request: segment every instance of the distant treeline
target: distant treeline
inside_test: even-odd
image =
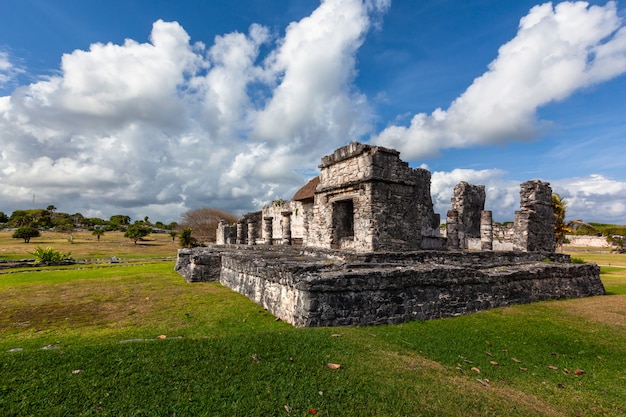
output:
[[[77,229],[103,229],[108,231],[119,230],[125,230],[131,223],[131,217],[120,214],[111,216],[108,220],[95,217],[89,218],[84,216],[80,213],[70,214],[57,211],[54,206],[49,206],[45,209],[16,210],[9,216],[0,210],[0,227],[5,228],[17,228],[25,226],[29,226],[41,230],[67,231]],[[136,220],[134,224],[141,224],[153,228],[167,230],[174,230],[179,225],[175,222],[165,224],[159,221],[152,223],[147,216],[142,220]]]

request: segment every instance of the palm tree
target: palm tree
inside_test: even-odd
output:
[[[552,193],[552,200],[554,207],[555,233],[557,246],[562,249],[565,238],[566,233],[571,232],[571,229],[567,227],[565,221],[565,217],[567,206],[567,200],[563,199],[558,193]]]

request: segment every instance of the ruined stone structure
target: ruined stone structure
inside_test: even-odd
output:
[[[546,251],[553,252],[556,247],[556,240],[554,226],[554,206],[552,202],[552,191],[548,183],[537,180],[521,183],[520,198],[520,210],[515,213],[514,227],[516,231],[514,244],[516,249],[527,251]]]
[[[567,255],[533,252],[429,251],[358,254],[354,252],[287,246],[227,246],[217,245],[209,248],[180,250],[176,268],[189,282],[204,281],[216,281],[248,297],[282,320],[299,327],[310,326],[372,325],[398,323],[409,320],[448,317],[471,313],[491,308],[551,299],[571,298],[605,294],[599,276],[599,266],[592,264],[571,264]]]
[[[484,185],[471,185],[463,181],[456,185],[454,189],[454,195],[451,201],[453,210],[457,212],[457,230],[460,248],[468,249],[476,246],[476,243],[472,244],[472,239],[479,240],[478,245],[480,247],[481,212],[484,210],[486,197]]]
[[[434,213],[430,189],[430,172],[424,169],[413,169],[400,159],[397,151],[381,147],[352,143],[322,158],[319,175],[298,191],[291,201],[276,200],[258,212],[245,214],[235,225],[219,224],[217,234],[218,246],[180,250],[176,270],[189,281],[217,281],[261,304],[279,318],[298,326],[368,325],[460,315],[494,307],[543,300],[604,294],[597,265],[571,265],[568,256],[555,254],[554,220],[550,185],[537,180],[521,184],[521,203],[512,228],[493,225],[491,212],[485,209],[485,188],[462,182],[456,187],[446,219],[446,237],[439,236],[439,216]]]

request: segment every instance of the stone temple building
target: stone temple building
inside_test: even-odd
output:
[[[549,184],[534,180],[521,185],[521,208],[515,215],[513,229],[499,233],[507,236],[508,246],[501,240],[494,245],[491,212],[485,210],[485,186],[461,182],[455,187],[451,210],[447,214],[445,231],[441,233],[440,216],[434,212],[430,189],[432,176],[427,169],[409,167],[396,150],[353,142],[322,158],[319,176],[314,178],[297,192],[290,201],[277,200],[256,212],[246,214],[234,225],[220,224],[217,233],[217,244],[278,245],[295,245],[316,248],[346,250],[361,253],[384,251],[438,250],[449,249],[510,249],[553,252],[555,248],[551,191]]]
[[[559,298],[604,294],[597,265],[573,265],[567,255],[556,254],[552,194],[549,184],[536,180],[521,184],[519,208],[512,226],[505,227],[492,223],[491,211],[485,210],[485,187],[462,182],[456,186],[444,229],[440,225],[440,216],[434,212],[430,189],[431,173],[425,169],[409,167],[396,150],[353,142],[322,158],[319,175],[304,186],[289,201],[277,200],[257,211],[242,216],[236,224],[219,223],[216,246],[179,250],[176,269],[188,281],[217,281],[247,296],[284,320],[298,326],[368,325],[459,315],[504,305]]]

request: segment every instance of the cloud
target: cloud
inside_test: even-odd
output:
[[[390,6],[389,0],[324,0],[311,15],[288,25],[282,35],[254,23],[245,31],[219,35],[209,44],[193,42],[180,23],[155,21],[148,42],[99,43],[63,55],[60,68],[53,75],[16,88],[11,95],[0,98],[0,208],[5,212],[30,206],[34,195],[38,206],[56,205],[60,210],[102,217],[119,214],[171,221],[190,208],[213,207],[241,213],[278,198],[289,198],[317,168],[321,156],[348,142],[370,134],[374,117],[367,97],[356,88],[357,54],[369,31],[375,29]],[[531,138],[539,132],[542,122],[535,119],[538,106],[564,98],[576,90],[610,78],[625,71],[626,32],[617,17],[614,2],[601,7],[575,3],[536,6],[521,22],[517,37],[502,47],[487,73],[480,77],[447,109],[414,116],[410,127],[391,126],[372,141],[401,149],[403,158],[437,153],[441,149]],[[506,179],[508,174],[500,170],[433,172],[432,192],[436,210],[445,216],[455,184],[462,180],[487,186],[487,205],[499,220],[511,220],[518,205],[519,182]],[[617,220],[623,219],[626,202],[623,183],[599,176],[553,183],[570,201],[571,213],[586,219],[601,209]],[[13,84],[20,70],[7,52],[0,52],[0,87]]]
[[[8,52],[0,50],[0,89],[11,84],[15,80],[16,76],[25,71],[20,67],[11,62],[10,56]]]
[[[253,135],[262,140],[287,144],[294,151],[318,151],[322,140],[325,148],[331,149],[351,138],[357,138],[366,131],[361,127],[368,114],[365,97],[354,89],[352,82],[356,74],[355,56],[370,25],[368,10],[360,1],[325,1],[308,17],[289,25],[279,47],[268,56],[265,62],[266,76],[276,86],[266,106],[255,115]]]
[[[356,139],[366,130],[370,111],[365,97],[354,87],[356,54],[370,28],[389,7],[389,0],[324,0],[311,15],[289,25],[282,37],[273,36],[267,28],[253,23],[247,33],[233,32],[216,37],[211,45],[192,41],[179,22],[154,22],[148,43],[127,39],[122,44],[94,43],[86,50],[77,50],[63,55],[59,71],[32,84],[19,87],[9,96],[0,97],[0,201],[3,211],[29,206],[34,194],[41,205],[54,204],[61,210],[110,215],[121,211],[138,218],[168,215],[162,220],[176,220],[184,210],[209,206],[239,212],[257,209],[258,205],[278,198],[289,198],[305,180],[299,172],[314,171],[321,155],[350,140]],[[0,53],[0,77],[13,69],[6,53]]]
[[[547,123],[537,119],[537,109],[549,103],[562,100],[578,90],[610,79],[626,72],[626,30],[617,14],[615,1],[602,6],[590,6],[584,2],[564,2],[554,6],[550,2],[534,7],[521,19],[517,35],[499,49],[497,58],[489,64],[489,70],[475,80],[469,88],[451,104],[447,110],[437,109],[430,114],[420,113],[413,116],[409,126],[390,125],[371,141],[401,150],[404,156],[411,159],[435,155],[444,149],[535,139]]]
[[[586,177],[552,181],[552,186],[554,191],[559,193],[568,203],[568,211],[567,218],[572,219],[581,219],[587,221],[599,221],[623,224],[626,213],[626,182],[614,180],[599,174],[593,174]]]

